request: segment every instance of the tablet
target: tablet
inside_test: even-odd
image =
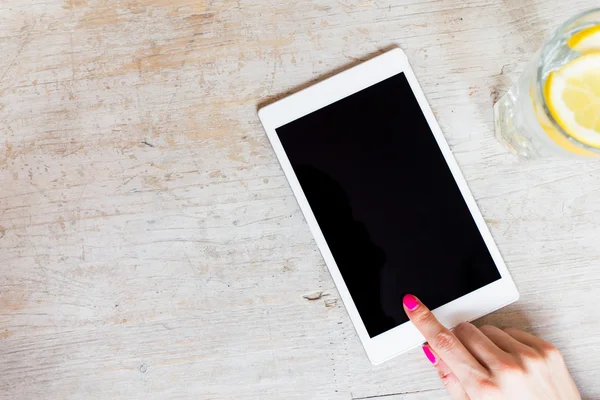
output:
[[[402,50],[394,49],[259,110],[261,121],[369,358],[372,363],[378,364],[423,343],[424,339],[403,312],[402,297],[408,293],[418,296],[448,328],[478,318],[518,299],[518,292],[416,79]]]

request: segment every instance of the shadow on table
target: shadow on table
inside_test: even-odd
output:
[[[517,304],[513,304],[498,311],[474,321],[474,324],[479,327],[485,325],[493,325],[502,329],[509,328],[514,328],[528,332],[534,335],[538,335],[539,333],[535,331],[535,326],[533,325],[531,320],[523,309]]]

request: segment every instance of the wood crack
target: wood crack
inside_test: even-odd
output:
[[[352,400],[362,400],[379,399],[383,399],[394,396],[410,395],[415,394],[420,394],[430,392],[441,391],[445,389],[424,389],[426,390],[405,391],[385,394],[368,396],[364,397],[352,397]]]

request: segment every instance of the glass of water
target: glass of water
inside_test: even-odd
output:
[[[521,159],[531,159],[556,156],[577,157],[600,157],[600,9],[594,9],[575,16],[560,26],[549,41],[540,49],[529,63],[516,84],[494,104],[495,134],[498,140]]]

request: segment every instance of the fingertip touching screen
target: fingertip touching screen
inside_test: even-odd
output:
[[[374,337],[407,321],[402,305],[402,297],[408,293],[418,295],[432,310],[499,279],[500,275],[404,74],[401,73],[276,129],[280,140],[355,304],[370,336]]]

